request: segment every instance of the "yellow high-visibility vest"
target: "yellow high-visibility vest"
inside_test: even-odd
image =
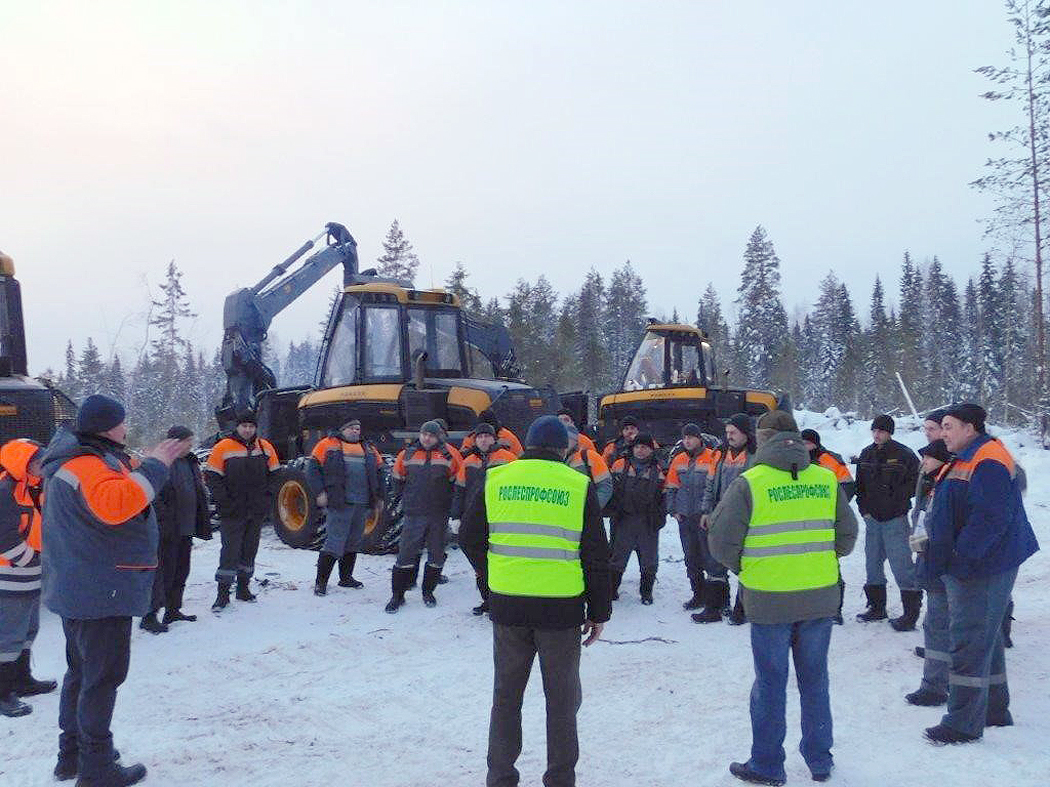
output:
[[[526,459],[488,469],[486,476],[484,495],[489,526],[488,583],[491,591],[505,595],[559,598],[571,598],[583,594],[584,588],[580,551],[588,478],[564,464],[538,459]]]
[[[742,473],[750,488],[753,506],[748,532],[744,540],[739,581],[747,589],[770,592],[785,592],[815,589],[836,585],[839,575],[835,545],[835,524],[838,489],[838,480],[833,472],[818,465],[812,464],[797,473],[797,479],[793,479],[791,473],[768,465],[758,465]]]

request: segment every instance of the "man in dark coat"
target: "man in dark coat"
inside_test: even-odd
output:
[[[613,598],[618,598],[618,589],[632,552],[637,552],[640,572],[640,596],[643,604],[651,606],[659,559],[659,532],[665,523],[664,475],[655,454],[655,442],[648,433],[639,433],[632,444],[630,456],[616,460],[612,468],[614,483],[613,498],[609,505],[614,523],[611,566]]]
[[[172,464],[168,480],[153,503],[160,534],[157,571],[154,579],[152,609],[140,622],[140,628],[155,634],[167,632],[170,624],[179,621],[194,622],[197,616],[184,614],[181,609],[186,582],[190,569],[193,536],[207,540],[212,538],[209,508],[198,459],[191,451],[193,433],[188,427],[175,425],[168,430],[167,438],[184,442],[185,450]],[[157,612],[162,608],[166,609],[162,621],[158,621]]]

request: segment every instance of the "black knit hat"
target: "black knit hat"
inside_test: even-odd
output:
[[[815,430],[811,429],[806,429],[801,432],[802,441],[807,441],[813,443],[816,447],[821,447],[821,442],[819,433]]]
[[[479,415],[479,422],[487,423],[493,426],[497,431],[501,426],[501,424],[498,417],[492,409],[484,409]]]
[[[545,448],[563,451],[568,447],[568,435],[565,425],[555,416],[548,415],[539,417],[530,425],[526,437],[526,448]]]
[[[947,447],[944,440],[938,439],[919,449],[918,453],[924,457],[928,456],[938,460],[943,463],[947,463],[951,460],[952,456]]]
[[[100,434],[108,431],[118,426],[126,420],[126,410],[121,403],[110,397],[99,394],[94,394],[87,397],[79,407],[76,416],[75,427],[76,431],[85,434]]]
[[[690,436],[697,437],[701,437],[702,432],[697,424],[693,423],[688,423],[683,426],[681,433],[682,437]]]
[[[496,436],[496,432],[493,426],[488,423],[483,422],[476,425],[474,432],[475,437],[485,434],[495,437]]]
[[[875,417],[871,425],[871,430],[883,430],[892,435],[895,431],[895,423],[892,417],[886,414],[881,414]]]
[[[344,430],[354,425],[361,426],[361,422],[359,418],[354,417],[349,419],[340,426],[340,431]]]
[[[236,424],[238,425],[246,423],[250,423],[257,426],[258,422],[256,412],[251,409],[239,412],[236,417]]]
[[[950,416],[962,422],[972,424],[978,433],[984,433],[987,414],[984,408],[977,404],[968,402],[953,405],[946,409],[944,413],[945,416]]]
[[[736,413],[727,420],[727,425],[731,425],[746,435],[752,435],[754,430],[754,426],[751,418],[744,413]]]
[[[193,436],[193,431],[184,425],[172,425],[167,432],[167,439],[184,440]]]
[[[929,421],[941,424],[943,418],[947,410],[943,409],[937,409],[930,412],[924,417],[924,421]]]
[[[638,422],[636,418],[632,415],[627,415],[622,418],[620,423],[621,429],[625,427],[630,426],[638,427]]]
[[[655,442],[651,434],[642,432],[640,432],[635,439],[633,444],[634,446],[645,445],[654,450],[655,450],[656,446]]]

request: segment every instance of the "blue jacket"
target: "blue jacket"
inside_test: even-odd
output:
[[[945,574],[961,579],[971,579],[995,575],[1017,567],[1038,550],[1037,540],[1024,510],[1015,462],[1000,441],[982,434],[957,456],[936,488],[927,513],[926,526],[929,537],[926,560],[923,567],[928,581]]]
[[[61,429],[47,448],[44,460],[45,491],[42,522],[43,552],[43,603],[62,618],[81,619],[141,616],[149,612],[159,537],[157,521],[150,503],[166,482],[169,470],[160,460],[148,458],[132,471],[131,461],[119,445],[100,437],[77,435]]]

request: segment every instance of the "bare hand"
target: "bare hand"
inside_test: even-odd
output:
[[[603,630],[604,623],[597,623],[587,620],[583,625],[581,631],[581,636],[586,636],[582,644],[584,647],[588,647],[594,642],[598,640]]]
[[[170,467],[173,462],[182,455],[187,452],[191,445],[192,440],[189,438],[183,440],[167,439],[152,448],[145,454],[145,458],[155,458]]]
[[[317,496],[316,500],[319,507],[326,507],[328,501],[327,492],[322,492]]]
[[[706,515],[702,515],[700,522],[700,526],[702,530],[707,531],[709,526],[709,515],[705,514]]]

